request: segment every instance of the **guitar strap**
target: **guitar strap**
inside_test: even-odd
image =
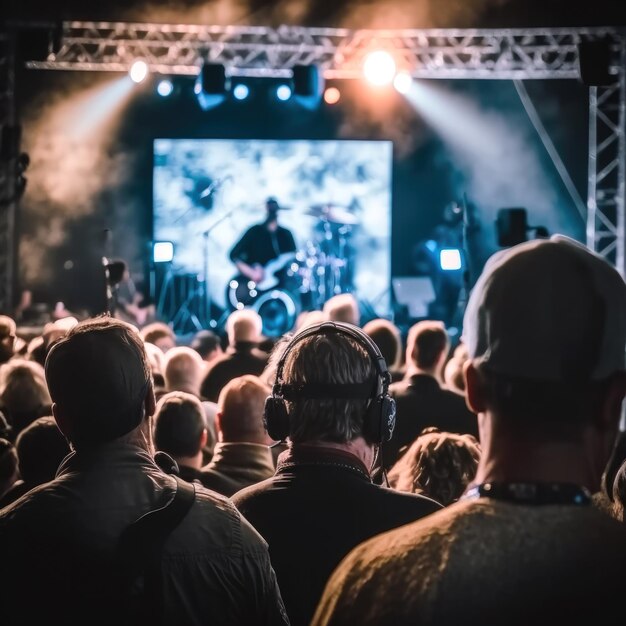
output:
[[[278,243],[277,236],[277,232],[279,231],[275,230],[277,231],[270,231],[270,233],[272,244],[276,256],[277,258],[280,254],[280,249]]]

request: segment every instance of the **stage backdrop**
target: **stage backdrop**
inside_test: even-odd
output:
[[[208,277],[209,290],[214,303],[225,307],[227,287],[236,270],[229,258],[229,251],[246,229],[265,218],[264,201],[273,196],[285,210],[279,212],[279,222],[293,233],[299,253],[299,267],[295,278],[305,292],[309,279],[318,293],[322,288],[320,276],[333,271],[336,279],[326,289],[354,290],[357,297],[369,304],[379,316],[389,315],[392,143],[388,141],[358,141],[157,139],[154,143],[154,240],[174,242],[174,271]]]

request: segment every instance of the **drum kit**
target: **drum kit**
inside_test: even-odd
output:
[[[271,288],[264,288],[263,284],[239,278],[232,279],[227,286],[226,301],[231,310],[247,307],[255,309],[263,320],[263,333],[269,337],[278,337],[292,328],[299,313],[303,311],[321,309],[326,301],[334,295],[354,291],[354,249],[351,243],[352,229],[359,224],[359,218],[346,207],[330,204],[310,206],[303,214],[316,219],[312,236],[301,249],[290,255],[282,255],[268,265],[263,283],[271,284]],[[268,283],[268,278],[276,278]]]

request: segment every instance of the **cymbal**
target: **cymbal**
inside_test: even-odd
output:
[[[347,208],[335,205],[313,205],[304,213],[333,223],[348,225],[354,225],[358,224],[359,220],[357,216],[347,210]]]

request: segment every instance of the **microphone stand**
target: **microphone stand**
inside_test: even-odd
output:
[[[203,320],[205,328],[214,327],[214,321],[211,316],[212,302],[209,275],[209,241],[210,233],[221,223],[232,215],[234,211],[230,210],[215,222],[206,230],[202,233],[203,237],[203,253],[204,275],[204,284],[202,297],[202,301],[204,305]]]

